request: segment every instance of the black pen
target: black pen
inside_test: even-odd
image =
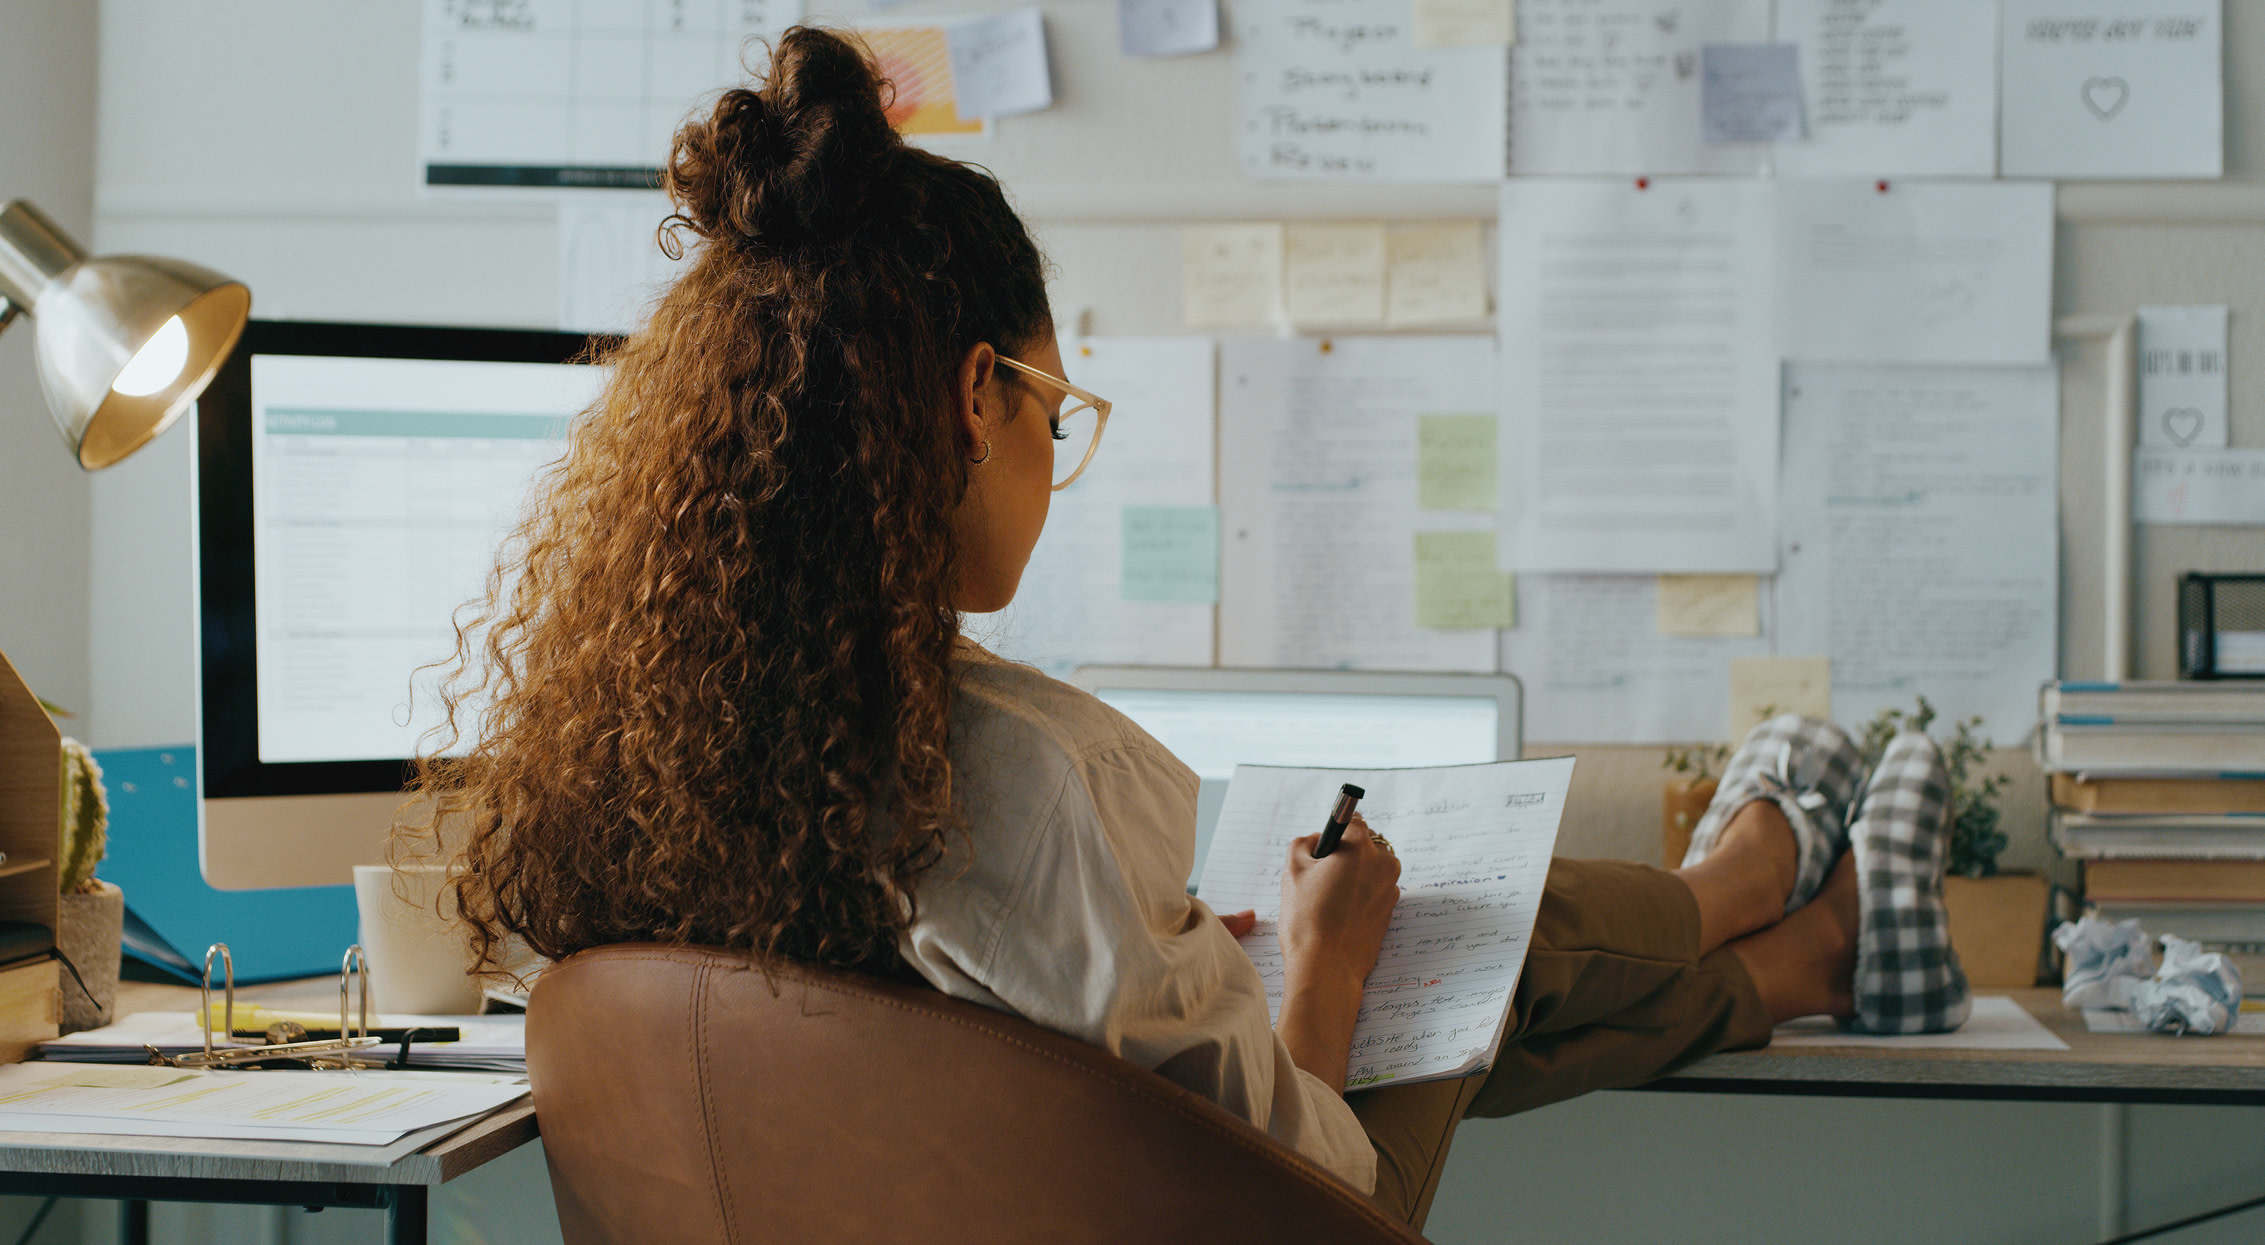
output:
[[[1318,859],[1330,855],[1338,845],[1355,812],[1357,801],[1365,796],[1365,789],[1347,782],[1343,787],[1312,853],[1312,857]]]

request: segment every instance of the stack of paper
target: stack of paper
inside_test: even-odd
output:
[[[526,1094],[524,1079],[407,1072],[204,1071],[158,1067],[91,1067],[83,1064],[36,1062],[0,1067],[0,1130],[387,1145],[410,1132],[483,1114]]]
[[[456,1027],[460,1035],[458,1042],[410,1043],[409,1063],[412,1068],[524,1074],[526,1068],[524,1015],[468,1016],[429,1016],[380,1014],[372,1028]],[[171,1056],[203,1049],[203,1037],[193,1013],[136,1013],[105,1027],[64,1036],[40,1045],[41,1056],[50,1062],[144,1064],[152,1048]],[[399,1055],[398,1046],[386,1045],[365,1052],[374,1060],[391,1061]]]

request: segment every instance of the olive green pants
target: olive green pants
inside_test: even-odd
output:
[[[1376,1202],[1420,1230],[1426,1217],[1457,1125],[1466,1116],[1494,1117],[1514,1114],[1597,1090],[1635,1085],[1657,1078],[1718,1050],[1766,1044],[1771,1029],[1752,980],[1727,948],[1700,956],[1698,907],[1686,885],[1665,870],[1626,861],[1553,860],[1523,971],[1511,1002],[1502,1044],[1490,1070],[1470,1077],[1352,1092],[1347,1097],[1377,1150]]]

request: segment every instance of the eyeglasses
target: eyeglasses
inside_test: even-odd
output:
[[[1054,439],[1058,443],[1055,449],[1056,480],[1051,486],[1053,491],[1061,491],[1075,481],[1091,461],[1107,422],[1112,403],[1064,380],[1015,360],[999,356],[999,363],[1056,389],[1079,401],[1075,406],[1048,417]],[[1060,471],[1063,463],[1075,464],[1064,474]]]

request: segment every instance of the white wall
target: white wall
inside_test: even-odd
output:
[[[500,325],[548,325],[557,307],[554,224],[547,207],[420,199],[413,189],[418,4],[273,0],[103,0],[94,238],[102,249],[180,253],[249,281],[258,315]],[[2233,1110],[1860,1102],[1621,1093],[1468,1128],[1433,1220],[1438,1240],[2082,1240],[2100,1224],[2100,1193],[2128,1178],[2135,1222],[2152,1222],[2251,1192],[2265,1113]],[[1095,333],[1177,332],[1177,219],[1491,215],[1487,188],[1309,188],[1244,183],[1230,159],[1227,56],[1133,63],[1116,56],[1111,0],[1047,0],[1060,103],[1054,111],[1006,122],[996,143],[969,153],[1001,174],[1059,266],[1054,300],[1065,325],[1089,309]],[[30,444],[53,470],[0,442],[0,570],[31,557],[17,533],[54,522],[41,547],[70,549],[0,582],[31,583],[60,599],[52,612],[0,592],[0,646],[47,671],[57,697],[92,696],[89,736],[106,745],[173,743],[192,737],[192,628],[186,572],[189,446],[181,431],[94,483],[93,498],[34,429]],[[2223,302],[2233,306],[2233,443],[2265,448],[2265,131],[2247,122],[2247,102],[2265,80],[2265,12],[2229,3],[2229,182],[2210,186],[2064,186],[2056,281],[2059,312],[2126,312],[2141,302]],[[2075,677],[2099,671],[2098,353],[2064,349],[2063,671]],[[1656,850],[1658,750],[1585,746],[1568,852],[1649,858]],[[2141,674],[2170,674],[2170,581],[2180,569],[2265,569],[2265,541],[2256,533],[2150,528],[2139,537]],[[62,155],[78,146],[0,129],[0,158],[30,137],[60,185],[39,192],[67,223],[84,223],[84,179]],[[2044,865],[2041,781],[2016,754],[2012,864]],[[491,1207],[546,1197],[539,1162],[521,1162],[483,1182],[476,1200]],[[7,408],[31,403],[17,340],[0,339],[0,436],[24,436]],[[377,1239],[370,1216],[291,1214],[292,1240]],[[266,1214],[185,1209],[168,1219],[171,1240],[272,1221]],[[1010,6],[1020,0],[918,0],[892,12],[955,14]],[[0,36],[0,71],[22,58],[53,79],[71,71]],[[22,95],[13,72],[0,75],[0,116]],[[521,1239],[492,1228],[458,1227],[451,1239]],[[2103,1160],[2103,1133],[2128,1142],[2130,1158]],[[77,647],[91,605],[92,680]],[[80,7],[31,0],[44,22]],[[92,544],[92,587],[72,579]],[[82,107],[52,112],[83,135]],[[37,503],[11,473],[37,474]]]

